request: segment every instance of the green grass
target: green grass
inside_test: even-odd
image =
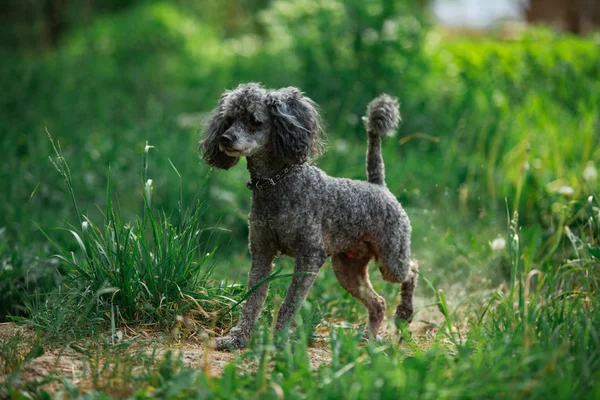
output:
[[[282,393],[287,398],[387,398],[399,396],[418,396],[424,398],[595,398],[599,395],[597,383],[600,369],[600,331],[598,309],[598,259],[593,255],[599,247],[586,242],[586,236],[572,236],[573,244],[585,244],[576,258],[546,272],[534,270],[525,275],[520,262],[518,219],[514,217],[508,231],[513,279],[509,290],[471,299],[468,307],[457,310],[449,309],[443,292],[430,285],[437,299],[433,305],[441,310],[445,318],[431,342],[425,345],[422,338],[404,335],[402,341],[392,337],[365,345],[356,331],[332,327],[328,344],[331,360],[315,368],[311,365],[307,352],[311,338],[310,329],[299,329],[291,341],[272,335],[267,324],[256,334],[247,352],[238,355],[239,360],[226,366],[221,376],[213,376],[200,369],[190,369],[176,354],[168,353],[162,357],[146,354],[117,355],[127,344],[111,345],[89,356],[92,387],[86,390],[88,398],[104,398],[107,394],[137,398],[186,398],[197,396],[216,398],[278,398]],[[581,232],[599,231],[600,227],[600,209],[596,200],[585,210],[589,218]],[[298,314],[298,327],[311,326],[312,312],[309,304]],[[68,396],[80,397],[84,393],[68,381],[63,381],[61,391]],[[36,389],[37,396],[44,396],[42,389]],[[8,392],[18,397],[18,388]]]
[[[48,352],[77,348],[89,367],[83,386],[55,374],[48,378],[68,397],[134,396],[138,398],[245,397],[328,398],[415,398],[596,398],[599,394],[598,270],[600,257],[600,218],[597,169],[600,164],[600,81],[598,36],[574,37],[531,26],[508,39],[491,35],[480,38],[450,38],[405,3],[390,0],[299,2],[276,0],[258,14],[244,15],[244,29],[231,31],[216,23],[215,10],[199,13],[186,2],[147,2],[100,17],[67,33],[57,50],[42,53],[1,50],[0,152],[0,320],[14,318],[35,330],[27,339],[0,337],[1,397],[45,397],[43,384],[19,379],[42,349]],[[419,319],[428,320],[422,327],[389,334],[369,346],[359,342],[367,317],[363,306],[340,288],[328,264],[324,266],[288,340],[272,334],[273,318],[290,281],[291,262],[278,258],[269,296],[250,348],[215,377],[188,365],[175,354],[150,356],[144,350],[204,339],[232,327],[249,288],[244,287],[249,261],[247,246],[249,198],[244,162],[229,172],[209,171],[194,152],[199,127],[223,90],[251,79],[273,87],[297,85],[319,104],[329,136],[329,149],[317,164],[331,175],[365,179],[365,133],[359,119],[371,98],[384,90],[400,98],[403,123],[396,138],[384,143],[387,184],[405,207],[413,225],[413,254],[420,262]],[[383,282],[373,267],[373,284],[391,306],[398,301],[398,286]],[[324,345],[331,360],[312,368],[308,352]],[[501,237],[507,247],[493,249],[490,244]],[[142,338],[148,332],[160,338],[148,342]],[[517,210],[520,218],[506,221]]]
[[[49,137],[56,156],[49,159],[63,179],[79,222],[78,226],[68,225],[64,229],[74,240],[76,251],[70,251],[57,244],[47,232],[41,231],[59,252],[53,256],[69,271],[56,292],[50,294],[36,293],[26,301],[29,317],[23,321],[44,332],[45,342],[55,340],[63,335],[78,337],[109,329],[114,333],[116,326],[142,324],[168,330],[175,326],[178,319],[189,316],[199,325],[214,326],[221,320],[219,312],[233,307],[237,302],[236,287],[220,284],[211,278],[215,265],[212,259],[214,250],[207,249],[199,239],[203,227],[199,220],[205,208],[200,202],[186,209],[181,198],[178,208],[171,216],[152,208],[154,188],[148,173],[149,153],[153,148],[147,144],[144,152],[140,185],[143,200],[142,215],[131,222],[122,219],[118,206],[114,204],[110,173],[108,178],[106,192],[106,206],[101,224],[96,224],[85,215],[80,214],[77,197],[73,187],[72,172],[59,144]],[[173,173],[180,178],[179,173],[173,164]]]
[[[0,390],[14,399],[27,393],[44,398],[49,395],[44,384],[55,381],[53,392],[72,397],[104,398],[112,396],[139,398],[187,398],[194,395],[221,398],[277,397],[283,392],[286,398],[322,397],[327,398],[381,398],[416,395],[426,398],[498,398],[515,397],[538,398],[596,398],[600,367],[599,284],[597,270],[599,262],[600,202],[593,195],[586,204],[571,203],[571,212],[580,222],[566,235],[573,249],[572,257],[559,264],[543,263],[536,269],[525,269],[524,244],[517,214],[506,224],[506,288],[487,292],[477,289],[461,295],[461,303],[431,282],[427,272],[421,274],[421,292],[433,299],[431,304],[441,315],[437,322],[429,321],[434,333],[428,340],[420,332],[395,334],[365,345],[355,324],[364,322],[364,314],[357,302],[337,289],[331,271],[323,270],[306,305],[300,310],[295,331],[274,336],[272,332],[272,319],[286,283],[284,276],[276,281],[267,303],[267,310],[247,352],[238,354],[219,377],[189,366],[175,352],[157,353],[166,340],[146,344],[138,338],[123,339],[118,335],[123,326],[162,321],[163,332],[178,332],[177,315],[183,315],[192,303],[207,311],[227,309],[227,302],[216,302],[226,288],[208,282],[209,268],[202,281],[186,278],[185,268],[178,276],[163,281],[163,292],[176,294],[159,300],[145,294],[153,278],[137,268],[138,262],[163,273],[166,266],[177,268],[178,248],[196,249],[197,235],[185,236],[190,221],[182,218],[182,231],[167,224],[152,222],[151,195],[144,194],[143,215],[138,222],[139,235],[130,235],[130,228],[116,229],[118,218],[111,200],[101,229],[83,218],[88,226],[72,232],[80,251],[58,257],[72,268],[63,289],[31,312],[30,326],[37,327],[39,339],[16,346],[21,337],[1,341],[0,350],[7,379]],[[28,362],[42,354],[40,340],[46,347],[67,346],[84,354],[82,385],[76,385],[58,374],[38,383],[24,385],[17,377]],[[324,343],[331,358],[315,368],[311,363],[307,351],[319,338],[314,335],[315,324],[341,318],[351,323],[350,328],[331,323]],[[54,163],[69,185],[69,167],[58,147]],[[161,245],[170,247],[168,261],[157,262]],[[192,318],[202,326],[214,325],[214,321],[197,314]],[[243,298],[242,292],[230,293],[229,305]],[[131,277],[121,280],[115,273],[124,267]],[[125,283],[133,297],[117,296]],[[389,297],[392,286],[376,287]],[[196,295],[191,303],[183,293]],[[146,157],[141,170],[149,164]],[[184,332],[183,341],[192,332]],[[112,256],[106,264],[100,261]],[[135,246],[125,245],[130,239]]]

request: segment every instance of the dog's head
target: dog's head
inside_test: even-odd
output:
[[[199,146],[203,159],[207,164],[223,169],[227,169],[235,165],[241,156],[251,157],[260,154],[267,154],[291,164],[298,163],[317,155],[322,145],[322,133],[319,116],[314,103],[297,89],[292,87],[268,91],[256,83],[241,84],[236,89],[224,92],[216,109],[212,111],[206,125],[204,138],[200,141]]]

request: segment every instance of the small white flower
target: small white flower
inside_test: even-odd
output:
[[[82,224],[82,230],[84,233],[87,232],[89,224],[88,221],[83,221]]]
[[[582,174],[584,180],[588,182],[592,182],[596,181],[598,174],[595,166],[592,160],[591,162],[588,162]]]
[[[147,201],[149,206],[151,205],[151,194],[153,187],[153,183],[152,179],[148,179],[145,185],[145,192]]]
[[[144,150],[146,154],[148,153],[151,148],[153,148],[155,147],[150,145],[149,146],[148,141],[146,141],[145,149]]]
[[[567,198],[571,197],[574,193],[574,189],[572,187],[568,186],[562,186],[558,188],[557,192]]]
[[[490,244],[491,247],[493,251],[500,251],[506,248],[506,241],[504,238],[498,237],[499,238],[495,238]]]
[[[588,198],[588,204],[591,205],[592,205],[593,201],[593,197],[591,194]]]

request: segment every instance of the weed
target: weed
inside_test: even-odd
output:
[[[44,232],[59,252],[55,257],[68,266],[69,272],[64,283],[55,294],[41,299],[33,295],[28,302],[30,314],[28,321],[39,328],[57,335],[65,330],[74,335],[79,327],[84,331],[98,324],[115,330],[116,325],[140,324],[151,325],[169,329],[175,325],[177,317],[185,316],[206,326],[217,321],[219,310],[223,310],[231,299],[227,287],[219,286],[211,278],[214,266],[211,262],[212,252],[207,252],[200,242],[202,205],[198,204],[186,212],[181,205],[178,225],[173,225],[169,216],[152,208],[152,180],[147,178],[147,146],[144,155],[143,173],[144,187],[143,192],[144,214],[133,223],[123,221],[117,207],[113,205],[110,172],[107,182],[105,211],[103,225],[97,225],[87,216],[80,216],[80,226],[70,226],[66,229],[75,240],[77,251],[65,251]],[[65,180],[75,211],[79,211],[68,164],[59,146],[50,138],[56,155],[52,162]]]

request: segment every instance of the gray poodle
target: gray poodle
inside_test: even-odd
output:
[[[288,327],[296,311],[307,295],[327,257],[331,257],[334,272],[341,286],[366,306],[369,316],[368,337],[376,337],[383,320],[386,307],[385,300],[375,292],[370,282],[367,267],[371,259],[376,258],[384,280],[401,284],[401,301],[395,312],[396,319],[409,321],[413,313],[412,299],[416,283],[416,263],[410,261],[411,225],[405,212],[384,182],[384,166],[381,150],[382,137],[392,135],[400,120],[397,100],[384,94],[370,102],[364,119],[368,135],[367,164],[368,182],[330,177],[309,162],[322,150],[322,131],[315,103],[293,87],[269,90],[255,83],[247,83],[223,94],[217,107],[209,117],[199,148],[206,163],[221,169],[228,169],[234,166],[242,155],[246,157],[251,179],[246,185],[252,190],[252,204],[249,216],[249,246],[251,257],[248,288],[253,288],[270,275],[274,258],[280,253],[295,258],[295,275],[279,310],[276,325],[278,331]],[[246,301],[239,323],[225,336],[216,339],[216,349],[244,348],[263,307],[269,285],[265,282],[253,292]]]

